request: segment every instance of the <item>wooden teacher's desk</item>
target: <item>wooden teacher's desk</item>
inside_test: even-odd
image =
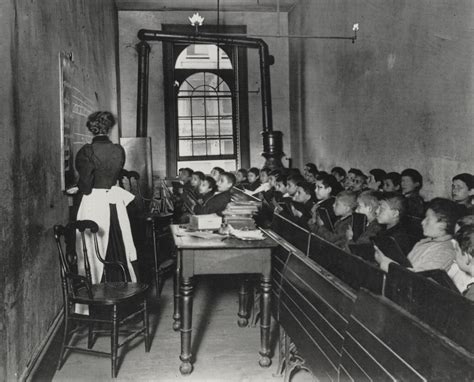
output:
[[[177,251],[177,262],[174,285],[174,323],[173,328],[181,332],[181,358],[180,373],[189,374],[193,370],[191,350],[193,287],[193,275],[225,274],[261,274],[261,290],[262,296],[260,301],[261,319],[261,344],[259,365],[263,367],[270,367],[270,316],[271,272],[271,250],[278,244],[268,237],[263,240],[245,241],[230,237],[209,240],[190,236],[182,232],[178,225],[170,225]],[[239,326],[246,326],[248,317],[247,308],[247,294],[249,294],[243,281],[239,296]]]

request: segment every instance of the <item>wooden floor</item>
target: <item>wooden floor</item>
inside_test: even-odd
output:
[[[150,317],[152,340],[151,352],[145,354],[143,341],[139,339],[121,352],[118,381],[243,381],[283,381],[283,378],[273,376],[279,358],[274,354],[272,366],[265,369],[258,365],[258,355],[260,336],[259,327],[239,328],[237,324],[238,298],[238,283],[234,276],[198,278],[195,293],[193,317],[193,335],[192,346],[194,358],[194,370],[191,375],[184,377],[179,374],[180,334],[172,330],[173,301],[172,296],[172,278],[165,282],[158,304],[155,297]],[[73,352],[69,355],[60,371],[55,371],[61,334],[56,337],[33,379],[35,381],[95,381],[110,380],[110,362],[109,358]],[[110,351],[110,340],[106,337],[98,339],[94,348]],[[275,350],[276,344],[276,335],[273,329],[272,343]],[[301,380],[302,374],[293,380]]]

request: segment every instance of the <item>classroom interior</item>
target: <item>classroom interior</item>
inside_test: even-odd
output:
[[[138,31],[142,29],[161,30],[170,26],[189,25],[189,19],[196,11],[205,19],[204,26],[218,26],[264,39],[275,62],[270,68],[273,129],[283,135],[283,165],[302,168],[306,162],[315,162],[320,169],[328,171],[335,166],[367,170],[377,167],[399,171],[413,166],[424,175],[423,195],[427,201],[435,196],[450,197],[451,177],[462,172],[472,173],[474,165],[474,2],[470,0],[420,0],[416,1],[366,0],[65,0],[2,0],[0,7],[0,63],[4,73],[0,78],[0,159],[2,178],[0,185],[0,380],[12,381],[28,379],[51,341],[52,327],[56,326],[63,302],[57,252],[52,231],[53,225],[67,222],[71,200],[61,189],[60,83],[58,53],[67,52],[81,71],[79,85],[100,110],[109,110],[117,116],[118,122],[112,133],[112,141],[137,136]],[[166,76],[163,67],[165,50],[159,42],[150,43],[147,136],[151,137],[153,178],[176,176],[177,161],[170,165],[167,129]],[[247,49],[245,66],[247,92],[241,97],[247,106],[246,132],[237,156],[242,165],[260,167],[264,166],[262,131],[261,81],[258,51]],[[140,344],[131,359],[125,361],[119,377],[140,380],[160,380],[159,368],[143,362],[143,350]],[[178,336],[172,333],[161,346],[159,334],[153,342],[155,354],[167,353],[167,343],[173,350],[173,370],[169,367],[168,380],[178,379]],[[247,371],[244,356],[235,363],[244,380],[273,380],[273,369],[265,375],[255,364]],[[80,379],[81,368],[90,366],[85,362],[74,368],[63,380]],[[211,302],[218,298],[209,284],[199,298]],[[90,357],[92,365],[104,365],[104,379],[109,377],[108,360]],[[355,23],[359,25],[356,41],[321,38],[331,36],[352,37]],[[171,329],[169,310],[156,324]],[[251,327],[244,342],[256,341],[258,330]],[[237,296],[225,290],[227,301],[236,302]],[[202,379],[218,378],[211,374],[199,374]],[[202,347],[210,349],[216,345],[204,341]],[[172,293],[167,283],[164,290],[169,299]],[[221,374],[232,381],[232,374]],[[225,311],[222,321],[232,313]]]

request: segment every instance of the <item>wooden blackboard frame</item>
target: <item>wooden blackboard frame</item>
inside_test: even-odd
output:
[[[88,131],[86,127],[87,116],[98,109],[98,99],[94,100],[84,94],[86,92],[79,89],[81,83],[85,84],[85,73],[77,67],[73,60],[72,53],[60,52],[58,56],[59,64],[59,83],[60,105],[60,160],[61,190],[64,192],[70,189],[76,185],[78,177],[74,164],[74,159],[77,152],[83,145],[91,141],[92,136]]]

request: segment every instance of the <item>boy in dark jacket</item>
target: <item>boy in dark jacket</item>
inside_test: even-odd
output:
[[[332,232],[325,227],[323,222],[319,217],[317,220],[317,224],[312,227],[312,231],[317,235],[333,243],[341,248],[345,248],[347,244],[346,232],[352,224],[352,215],[357,204],[357,198],[355,193],[351,191],[341,191],[336,197],[333,208],[335,216],[338,218],[334,226],[334,232]]]
[[[378,233],[377,237],[382,235],[393,237],[404,254],[407,255],[411,250],[416,240],[414,238],[410,237],[405,228],[401,223],[401,221],[406,212],[406,201],[403,196],[398,193],[392,192],[387,192],[382,195],[377,212],[377,221],[381,224],[386,226],[386,228]]]
[[[210,214],[216,213],[214,214],[222,215],[222,213],[225,209],[227,205],[231,200],[231,193],[230,191],[234,185],[236,181],[235,175],[229,172],[225,172],[220,175],[219,180],[217,183],[217,192],[213,195],[195,212],[197,215]]]
[[[411,216],[424,217],[424,202],[423,198],[418,194],[423,185],[423,179],[421,174],[417,170],[413,169],[405,169],[401,174],[401,190],[407,201],[407,214]]]

